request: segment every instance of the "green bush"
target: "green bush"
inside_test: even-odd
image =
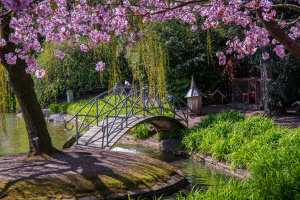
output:
[[[67,113],[68,108],[70,104],[71,103],[65,102],[63,102],[60,106],[60,112],[63,113]]]
[[[157,139],[160,141],[165,140],[170,138],[168,137],[170,137],[168,133],[163,132],[159,132],[157,135]]]
[[[51,103],[53,104],[50,104],[49,108],[50,110],[50,114],[57,113],[61,112],[60,111],[60,105],[55,103]]]
[[[37,60],[41,66],[41,68],[47,71],[44,79],[38,79],[33,74],[33,79],[35,83],[35,90],[39,101],[42,105],[46,102],[53,101],[58,97],[66,97],[66,92],[71,86],[73,89],[76,95],[93,91],[100,87],[105,88],[110,88],[109,84],[112,70],[104,70],[102,74],[103,78],[95,68],[96,64],[101,60],[106,63],[106,69],[111,69],[113,65],[112,59],[113,55],[113,47],[110,43],[100,45],[96,47],[91,47],[89,53],[81,52],[79,45],[75,46],[69,46],[67,42],[63,42],[59,47],[53,44],[44,44],[44,51],[37,55]],[[131,75],[131,70],[128,66],[123,54],[124,53],[119,53],[116,58],[118,68],[120,71],[118,77],[122,83],[126,79],[130,79]],[[56,49],[67,54],[63,60],[54,55]],[[87,43],[88,39],[86,38],[81,38],[79,43]]]
[[[132,135],[136,138],[140,139],[144,139],[148,138],[151,134],[155,133],[157,131],[154,130],[152,125],[140,124],[129,131],[128,134]]]

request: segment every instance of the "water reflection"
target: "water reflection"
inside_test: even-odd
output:
[[[6,115],[7,133],[3,133],[2,129],[1,127],[0,134],[0,156],[10,155],[28,152],[29,150],[29,144],[26,130],[24,120],[22,117],[17,117],[16,114],[10,113]],[[47,122],[47,126],[52,140],[53,146],[61,150],[63,144],[67,141],[66,140],[74,133],[69,131],[68,132],[64,130],[64,123],[51,122]]]
[[[147,146],[127,144],[118,143],[110,150],[114,151],[118,151],[132,153],[139,154],[150,157],[165,161],[166,162],[181,170],[184,175],[189,181],[191,184],[199,186],[207,185],[216,185],[220,183],[220,181],[228,181],[231,177],[222,171],[206,165],[200,162],[180,156],[176,156],[170,153],[157,149],[152,148]]]

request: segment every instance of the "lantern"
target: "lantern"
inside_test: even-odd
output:
[[[185,96],[186,99],[187,97],[187,100],[189,108],[197,114],[201,114],[202,110],[202,97],[204,94],[196,87],[193,76],[192,75],[191,85],[189,89],[189,90]]]

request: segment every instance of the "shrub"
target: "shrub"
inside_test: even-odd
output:
[[[162,132],[161,131],[157,134],[157,138],[159,141],[169,139],[169,137],[170,137],[168,133]]]
[[[60,105],[55,103],[51,104],[50,104],[49,108],[50,110],[50,114],[57,113],[61,112],[60,111]]]
[[[132,135],[136,138],[141,139],[145,139],[149,137],[152,133],[156,132],[153,128],[153,126],[151,125],[141,124],[137,126],[130,130],[128,134]]]
[[[67,113],[67,110],[70,104],[71,103],[65,102],[63,102],[60,106],[60,112],[63,113]]]

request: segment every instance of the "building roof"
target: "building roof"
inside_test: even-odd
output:
[[[225,98],[226,98],[226,94],[222,89],[218,87],[212,94],[210,94],[211,97],[215,95],[217,93],[218,93]]]
[[[186,93],[185,98],[193,97],[202,96],[205,94],[203,93],[196,87],[193,76],[192,75],[191,85],[188,92]]]
[[[298,101],[294,102],[291,106],[292,107],[298,105],[300,105],[300,101]]]

